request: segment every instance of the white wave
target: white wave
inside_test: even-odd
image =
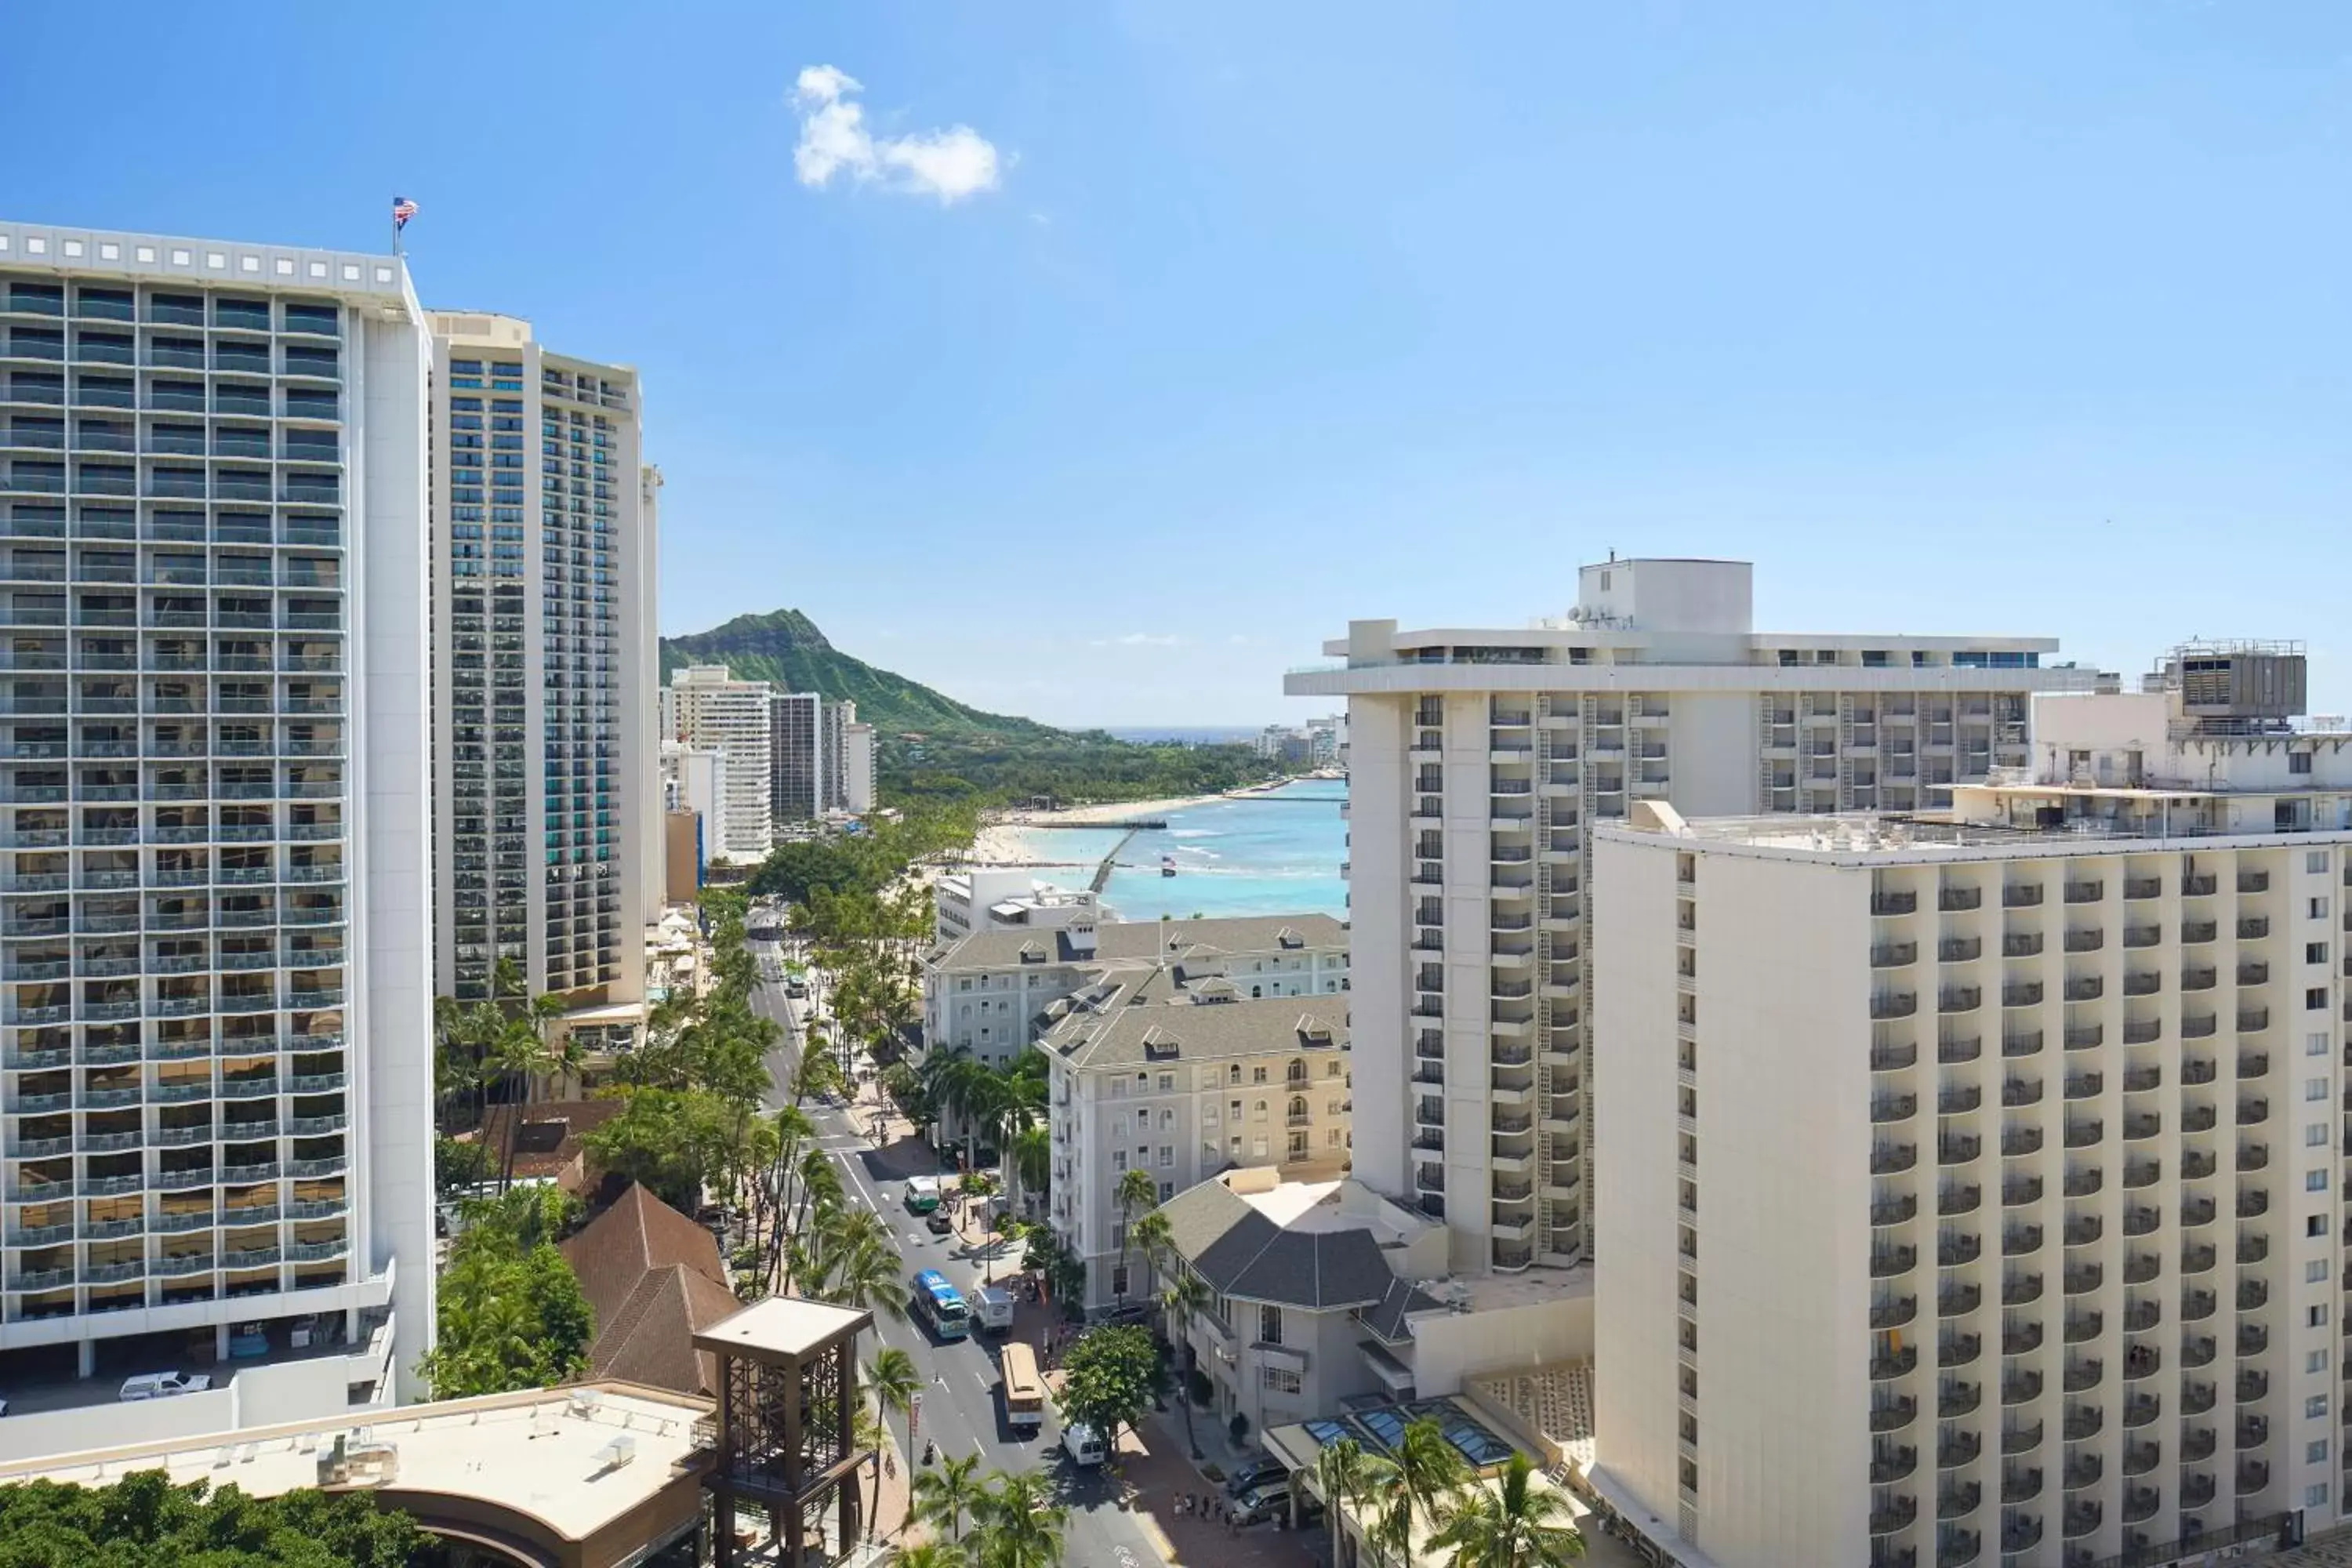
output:
[[[1170,837],[1179,838],[1221,837],[1223,835],[1217,830],[1200,828],[1174,828],[1170,830]]]

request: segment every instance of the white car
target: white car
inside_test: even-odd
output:
[[[125,1380],[118,1395],[121,1401],[130,1402],[168,1397],[207,1391],[211,1386],[211,1378],[205,1374],[188,1375],[174,1372],[134,1375]]]
[[[1104,1463],[1105,1447],[1098,1434],[1090,1426],[1082,1423],[1073,1423],[1063,1427],[1062,1445],[1072,1463],[1080,1467],[1092,1467]]]

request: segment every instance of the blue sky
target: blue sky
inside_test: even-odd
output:
[[[2309,637],[2316,707],[2352,710],[2352,636],[2343,622],[2352,460],[2345,170],[2352,167],[2352,6],[2178,0],[1974,4],[1481,4],[883,0],[813,4],[161,7],[109,32],[104,94],[84,68],[26,72],[23,61],[87,59],[88,7],[21,0],[11,8],[10,121],[50,128],[0,175],[0,210],[26,220],[381,248],[392,193],[419,200],[411,259],[427,302],[528,314],[551,343],[643,368],[651,453],[667,472],[661,618],[673,633],[785,604],[806,609],[845,648],[988,706],[1067,722],[1214,724],[1298,714],[1278,680],[1352,616],[1507,626],[1572,602],[1574,565],[1609,551],[1754,558],[1760,624],[1781,629],[2047,632],[2086,658],[2137,670],[2163,642],[2195,634]],[[794,158],[813,118],[822,156]]]

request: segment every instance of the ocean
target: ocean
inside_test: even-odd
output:
[[[1346,820],[1339,810],[1347,795],[1344,780],[1301,780],[1255,799],[1221,800],[1169,813],[1167,829],[1136,833],[1122,850],[1103,897],[1124,920],[1152,920],[1163,915],[1213,917],[1321,912],[1346,920],[1346,884],[1339,871],[1346,854]],[[1018,833],[1016,859],[1076,862],[1066,870],[1040,870],[1041,879],[1082,887],[1123,835],[1118,830],[1048,829]],[[1163,878],[1159,868],[1163,855],[1172,858],[1178,875]]]

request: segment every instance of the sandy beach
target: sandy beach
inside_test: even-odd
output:
[[[1075,826],[1164,818],[1171,812],[1226,798],[1218,793],[1197,796],[1076,806],[1055,812],[1012,811],[993,816],[980,827],[970,858],[970,863],[980,867],[1013,862],[1021,828],[1041,822]]]

